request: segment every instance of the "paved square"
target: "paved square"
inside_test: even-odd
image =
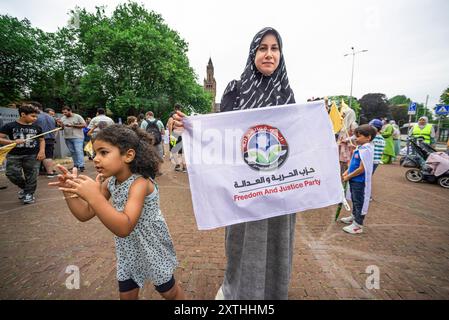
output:
[[[365,233],[357,236],[345,234],[342,230],[343,225],[334,222],[335,206],[298,214],[292,277],[289,299],[449,299],[449,190],[430,184],[414,184],[404,180],[405,169],[396,164],[379,168],[374,178],[372,203],[366,221]],[[86,223],[79,222],[71,215],[59,190],[46,186],[50,179],[39,177],[36,204],[23,206],[17,198],[17,188],[8,182],[9,188],[0,191],[0,299],[118,299],[113,236],[96,218]],[[175,244],[179,265],[175,275],[180,281],[189,299],[213,299],[222,281],[225,267],[224,244],[224,229],[198,232],[193,214],[187,174],[173,171],[171,163],[165,162],[163,168],[164,175],[158,178],[161,194],[161,206]],[[79,267],[81,284],[80,289],[68,290],[65,283],[70,274],[65,271],[71,265]],[[139,296],[143,299],[162,299],[149,282]],[[380,289],[368,289],[373,271],[379,271]],[[95,173],[91,161],[87,166],[87,174],[93,177]]]

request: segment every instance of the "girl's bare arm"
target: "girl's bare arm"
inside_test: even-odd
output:
[[[94,217],[95,217],[95,212],[87,202],[78,196],[77,196],[72,193],[67,192],[63,192],[67,204],[69,208],[72,213],[79,221],[84,222],[88,221]],[[107,188],[107,180],[101,184],[100,194],[107,200],[110,198],[110,194]]]
[[[139,178],[134,182],[130,188],[127,202],[122,213],[117,211],[102,194],[92,192],[95,190],[96,182],[87,176],[81,176],[77,179],[69,182],[72,188],[63,188],[63,190],[78,194],[81,198],[85,199],[95,214],[100,220],[111,232],[120,237],[126,237],[133,231],[140,217],[145,199],[146,195],[150,193],[154,190],[154,185],[144,178]]]
[[[95,214],[86,201],[79,197],[68,189],[65,191],[63,191],[64,197],[69,208],[72,214],[80,221],[84,222],[89,220],[95,216]],[[70,183],[68,182],[78,178],[77,168],[73,169],[72,173],[62,165],[57,165],[57,168],[62,172],[58,177],[58,181],[49,183],[50,186],[54,186],[62,188],[70,188]],[[101,182],[102,178],[99,174],[96,179],[100,187],[93,191],[95,193],[100,193],[104,198],[109,199],[110,195],[107,189],[107,181]]]

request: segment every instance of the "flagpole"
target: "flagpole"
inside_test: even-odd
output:
[[[352,141],[351,137],[349,135],[348,129],[346,127],[344,123],[344,120],[343,123],[343,129],[344,129],[346,134],[347,134],[349,141],[350,145],[354,147],[355,147],[355,146]]]
[[[61,130],[63,128],[56,128],[56,129],[42,133],[38,135],[25,139],[25,141],[33,140],[34,139],[41,136],[57,131]],[[0,146],[0,150],[2,149],[6,149],[6,148],[11,146],[11,145],[15,144],[15,142],[1,147]]]
[[[341,203],[339,203],[337,208],[335,218],[335,222],[337,221],[340,215],[342,207],[345,205],[345,208],[349,211],[347,208],[348,205],[347,202],[345,198],[346,190],[347,192],[348,181],[345,181],[343,184],[343,198]]]
[[[63,128],[57,128],[55,129],[54,129],[50,131],[45,132],[35,136],[25,139],[25,141],[31,140],[41,136],[43,136],[50,133],[61,130]]]

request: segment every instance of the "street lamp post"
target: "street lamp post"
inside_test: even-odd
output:
[[[367,50],[363,50],[355,52],[354,47],[351,47],[352,53],[348,53],[343,56],[345,57],[351,55],[353,56],[352,67],[351,83],[351,87],[349,99],[349,106],[351,109],[352,104],[352,100],[353,84],[354,71],[355,59],[355,55],[361,53],[369,51]],[[361,112],[359,112],[359,117],[358,122],[360,123]]]

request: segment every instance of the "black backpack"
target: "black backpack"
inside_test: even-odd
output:
[[[157,119],[153,120],[155,121],[144,120],[147,122],[146,132],[153,136],[154,140],[154,145],[156,145],[160,144],[162,140],[162,136],[159,128],[157,124]]]

